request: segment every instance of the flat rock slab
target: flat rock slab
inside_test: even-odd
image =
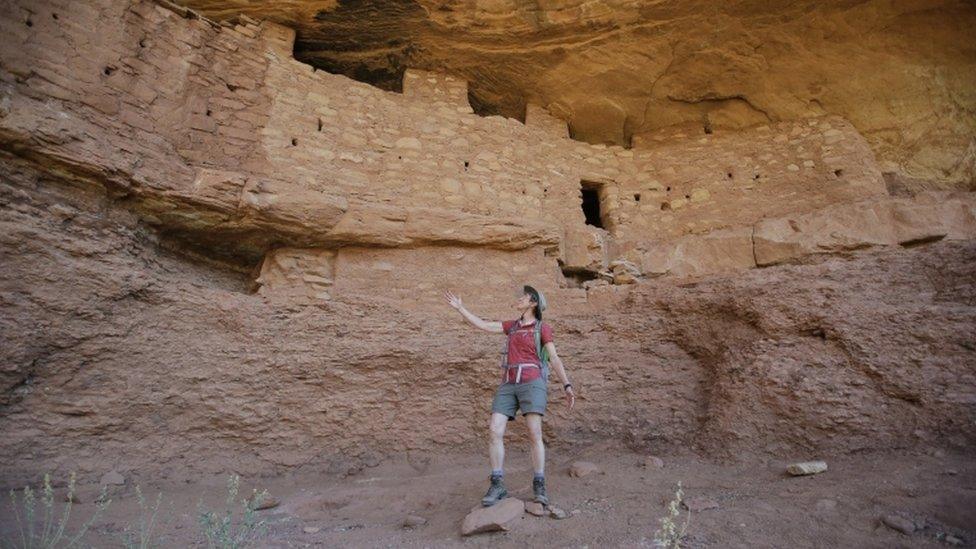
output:
[[[427,524],[427,519],[418,515],[408,515],[404,520],[402,524],[403,528],[407,528],[410,529],[419,527]]]
[[[255,510],[265,510],[274,508],[280,506],[281,500],[273,496],[265,496],[259,500],[256,506],[255,505]]]
[[[525,505],[523,501],[516,498],[507,498],[490,507],[478,507],[472,510],[464,519],[462,526],[462,535],[466,536],[480,533],[509,530],[508,523],[521,516],[525,510]]]
[[[892,514],[882,517],[882,522],[888,527],[907,535],[913,534],[916,529],[915,523],[911,520],[901,516]]]
[[[108,485],[125,485],[125,478],[118,472],[114,470],[105,474],[101,478],[101,483],[103,486]]]
[[[594,463],[585,461],[577,461],[572,463],[569,469],[569,474],[571,477],[580,478],[600,472],[600,468]]]
[[[525,511],[535,516],[544,516],[548,514],[548,512],[543,504],[534,501],[530,502],[525,502]]]
[[[702,496],[694,496],[681,501],[683,506],[690,511],[695,512],[699,512],[711,509],[717,509],[719,506],[718,502],[713,498]]]
[[[787,468],[788,473],[794,476],[810,475],[825,472],[828,468],[825,461],[810,461],[791,464]]]
[[[656,456],[649,456],[644,459],[643,464],[644,467],[650,469],[659,469],[664,467],[664,463],[662,459]]]

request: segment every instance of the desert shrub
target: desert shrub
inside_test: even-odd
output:
[[[127,526],[123,532],[122,537],[122,541],[126,549],[148,549],[158,546],[153,540],[153,530],[155,526],[158,510],[161,502],[162,494],[158,493],[153,506],[149,507],[139,485],[137,485],[135,490],[140,511],[138,523],[138,531],[134,533],[132,525]]]
[[[237,501],[239,491],[240,477],[233,474],[228,481],[228,494],[224,509],[220,511],[210,511],[203,508],[201,503],[199,507],[198,520],[209,548],[230,549],[237,549],[249,546],[265,531],[265,522],[257,520],[256,509],[267,496],[267,491],[253,491],[251,497]],[[239,505],[240,511],[240,517],[236,511]]]
[[[668,505],[668,514],[659,520],[661,527],[655,532],[654,543],[655,547],[670,549],[680,549],[680,544],[689,524],[691,515],[690,510],[684,523],[679,530],[680,506],[683,500],[683,491],[679,480],[674,497]]]
[[[0,540],[0,547],[22,549],[73,547],[77,545],[100,514],[107,508],[111,501],[106,499],[104,487],[96,502],[96,507],[91,517],[75,532],[66,531],[75,495],[76,481],[75,473],[71,473],[68,484],[66,501],[63,510],[58,518],[54,502],[54,493],[49,474],[44,474],[43,483],[39,494],[28,485],[20,493],[10,490],[10,513],[15,519],[17,530]]]

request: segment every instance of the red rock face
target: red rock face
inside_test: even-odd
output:
[[[0,457],[9,478],[38,469],[98,472],[108,461],[117,469],[212,471],[270,472],[305,464],[341,472],[393,452],[481,449],[502,339],[467,327],[442,298],[451,289],[478,315],[495,320],[515,318],[515,291],[528,281],[548,294],[556,341],[581,400],[570,415],[555,396],[545,427],[554,444],[609,439],[658,453],[680,446],[718,458],[809,451],[825,454],[908,446],[934,441],[964,447],[974,441],[971,422],[974,304],[973,196],[963,193],[891,198],[867,143],[848,121],[831,116],[769,124],[728,135],[657,134],[635,149],[591,145],[566,138],[566,125],[538,109],[527,123],[472,114],[463,80],[420,70],[406,73],[402,95],[317,71],[291,58],[292,32],[271,23],[219,26],[149,2],[4,5],[0,38],[0,227],[0,415]],[[84,23],[108,18],[122,23],[96,35]],[[584,192],[601,210],[583,212]]]

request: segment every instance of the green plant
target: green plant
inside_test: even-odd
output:
[[[689,510],[686,520],[679,530],[678,525],[678,520],[680,516],[680,506],[683,499],[683,491],[679,480],[674,498],[668,505],[668,515],[659,520],[661,527],[655,532],[654,543],[656,547],[671,549],[680,549],[680,543],[686,531],[690,521],[691,515]]]
[[[234,549],[246,547],[265,531],[265,522],[257,520],[256,509],[268,495],[266,491],[258,492],[254,490],[251,497],[241,500],[242,509],[240,519],[235,521],[235,511],[239,489],[240,477],[236,475],[231,475],[228,481],[228,496],[226,500],[226,508],[221,514],[203,509],[202,503],[199,507],[199,523],[202,529],[209,548]]]
[[[107,508],[111,501],[105,499],[105,488],[96,500],[96,509],[90,518],[73,534],[65,531],[74,500],[76,481],[75,473],[71,473],[68,484],[68,489],[65,506],[60,518],[56,517],[54,502],[54,491],[51,485],[49,474],[45,473],[39,499],[30,485],[24,488],[19,499],[16,491],[10,490],[10,502],[17,526],[15,534],[10,539],[0,539],[0,547],[24,549],[64,547],[69,548],[76,545],[101,513]],[[41,515],[37,517],[39,503]]]
[[[162,496],[161,492],[157,494],[153,508],[149,508],[139,485],[137,485],[135,490],[140,510],[138,537],[131,531],[131,527],[127,527],[123,533],[122,539],[124,546],[128,549],[138,548],[139,549],[148,549],[156,546],[152,540],[152,532],[155,525],[156,519]]]

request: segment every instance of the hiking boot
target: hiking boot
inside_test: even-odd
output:
[[[482,499],[482,505],[488,507],[497,503],[508,495],[507,491],[503,483],[503,477],[492,475],[490,480],[491,484],[486,494]]]
[[[533,481],[533,485],[534,501],[546,506],[550,503],[546,493],[545,482],[544,478],[535,478]]]

